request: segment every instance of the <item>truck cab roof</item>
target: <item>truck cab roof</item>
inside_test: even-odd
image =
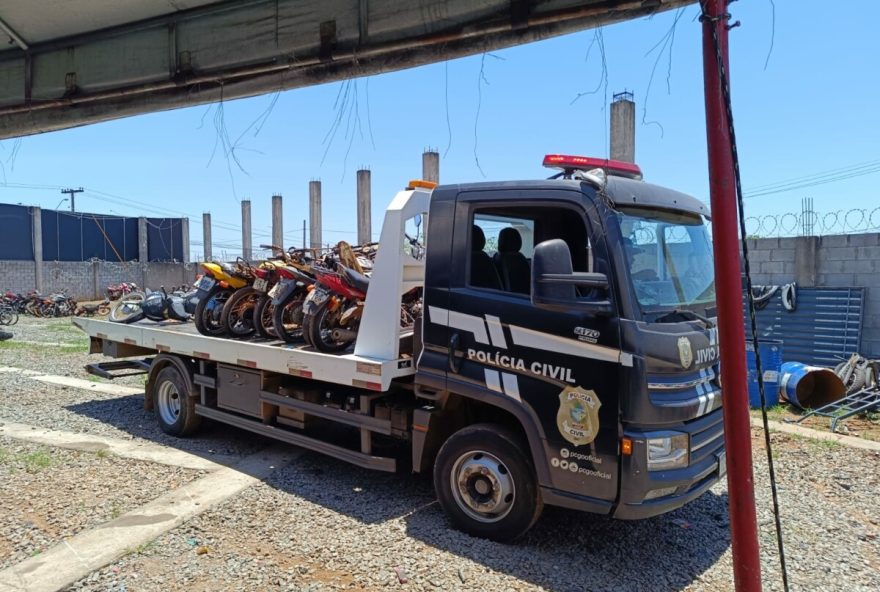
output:
[[[689,195],[668,188],[637,180],[612,175],[608,175],[603,194],[615,206],[636,206],[681,211],[711,217],[708,205]],[[494,181],[437,186],[431,199],[443,201],[454,200],[457,193],[474,191],[553,190],[565,190],[592,195],[597,193],[597,188],[588,181],[576,179],[540,179],[542,180]]]

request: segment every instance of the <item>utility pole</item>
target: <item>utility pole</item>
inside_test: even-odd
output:
[[[80,187],[76,189],[71,188],[63,189],[62,188],[61,193],[70,195],[70,200],[71,212],[75,212],[75,194],[78,193],[84,192],[84,188]]]

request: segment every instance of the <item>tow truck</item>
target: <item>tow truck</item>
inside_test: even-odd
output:
[[[91,337],[90,352],[121,359],[88,365],[88,372],[110,377],[133,368],[147,374],[145,406],[154,410],[161,429],[178,437],[193,435],[204,417],[376,470],[431,472],[440,504],[455,527],[474,535],[501,541],[512,540],[532,527],[546,504],[627,519],[645,518],[673,510],[705,493],[725,472],[725,460],[712,250],[706,226],[708,207],[694,197],[644,182],[638,165],[579,156],[547,155],[543,165],[560,170],[551,179],[442,185],[413,180],[387,207],[360,329],[352,350],[334,355],[276,341],[242,341],[198,335],[190,324],[142,322],[130,325],[85,318],[72,321]],[[400,297],[415,287],[423,288],[423,314],[413,328],[400,328]],[[406,236],[414,225],[425,249],[415,252]]]

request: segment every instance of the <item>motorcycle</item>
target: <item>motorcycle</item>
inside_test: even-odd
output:
[[[82,316],[91,317],[95,315],[95,314],[103,316],[108,315],[111,309],[109,299],[105,299],[99,303],[85,303],[78,306],[74,312],[74,316]]]
[[[339,352],[350,346],[356,340],[370,281],[368,276],[344,264],[353,261],[359,263],[361,258],[353,259],[350,246],[340,242],[340,258],[343,262],[336,263],[337,272],[316,270],[317,281],[303,303],[303,337],[308,344],[323,352]],[[422,300],[422,288],[413,288],[401,297],[401,327],[411,327],[421,314]],[[417,239],[406,235],[407,240],[410,244],[410,255],[418,260],[424,256],[424,249]]]
[[[138,291],[138,286],[132,282],[120,282],[122,283],[108,285],[107,290],[106,290],[108,299],[115,301],[130,293]]]
[[[323,352],[337,352],[345,349],[356,339],[370,278],[341,264],[337,264],[338,272],[316,269],[317,281],[309,292],[303,305],[303,337],[308,344]]]
[[[159,322],[170,320],[187,321],[192,317],[186,310],[186,298],[175,295],[169,295],[163,286],[159,291],[153,291],[146,294],[134,293],[122,297],[110,313],[110,320],[116,322],[131,323],[144,318]]]
[[[244,266],[239,262],[234,266],[226,263],[212,262],[205,262],[201,264],[204,274],[197,284],[197,292],[195,297],[198,301],[194,314],[195,325],[200,334],[211,336],[220,336],[225,334],[226,330],[221,318],[225,304],[235,291],[246,286],[251,278],[245,270]]]
[[[272,316],[272,325],[275,336],[289,343],[295,342],[303,338],[303,328],[304,311],[303,307],[309,288],[315,284],[315,278],[303,270],[292,266],[280,267],[276,270],[279,278],[276,284],[268,293],[268,301],[259,317],[264,322],[265,311],[271,308]],[[318,269],[311,267],[313,273]]]

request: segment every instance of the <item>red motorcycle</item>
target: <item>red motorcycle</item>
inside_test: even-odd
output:
[[[338,273],[322,268],[313,268],[317,280],[304,302],[303,338],[310,345],[321,351],[328,352],[342,351],[351,345],[357,337],[370,280],[367,276],[337,263]],[[400,321],[402,327],[411,327],[421,314],[422,300],[422,288],[415,288],[404,294],[401,300]]]
[[[136,283],[130,282],[120,282],[122,283],[108,285],[106,290],[108,299],[115,301],[131,293],[138,291],[138,287]]]
[[[336,352],[344,350],[356,339],[370,278],[337,263],[338,273],[324,268],[314,267],[313,271],[317,280],[303,303],[303,338],[310,345],[323,352]]]

